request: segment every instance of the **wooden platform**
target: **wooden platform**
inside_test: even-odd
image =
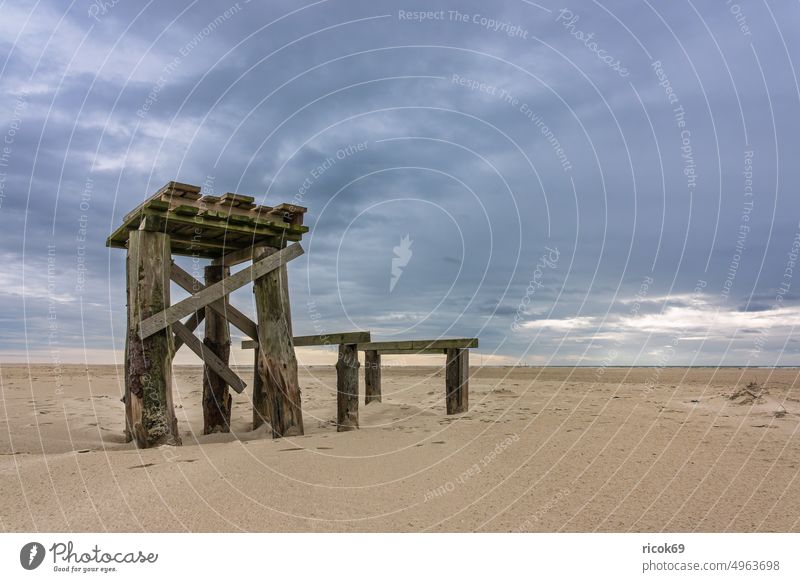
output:
[[[156,230],[169,234],[172,254],[209,258],[219,258],[229,253],[260,245],[281,248],[288,242],[298,242],[309,229],[302,224],[307,208],[285,203],[274,207],[255,205],[253,197],[239,194],[227,193],[222,196],[202,196],[200,187],[176,182],[169,182],[151,197],[125,216],[122,225],[107,238],[106,246],[116,248],[126,248],[130,231],[139,229],[143,220],[152,222]]]
[[[336,364],[337,376],[337,431],[358,429],[358,369],[360,365],[358,351],[365,352],[365,405],[382,401],[382,368],[381,359],[383,355],[410,355],[437,354],[446,356],[445,375],[445,401],[448,416],[469,411],[469,349],[479,347],[479,338],[444,338],[428,340],[372,341],[370,332],[349,332],[312,336],[297,336],[293,338],[294,347],[339,344],[339,356]],[[243,349],[258,349],[258,342],[246,339],[241,345]]]

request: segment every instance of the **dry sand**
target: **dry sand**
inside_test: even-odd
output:
[[[235,397],[233,435],[201,436],[192,431],[201,430],[201,368],[175,368],[176,407],[185,446],[140,451],[122,442],[123,407],[119,400],[122,380],[114,366],[64,367],[59,377],[51,367],[3,366],[0,372],[0,531],[775,531],[800,531],[800,454],[798,370],[687,369],[487,368],[472,370],[469,413],[447,418],[443,406],[444,371],[434,368],[384,369],[384,402],[361,406],[361,430],[338,434],[335,429],[335,373],[332,367],[307,368],[301,372],[306,436],[273,441],[261,430],[249,431],[251,412],[246,393]],[[741,390],[751,382],[759,384],[748,392]],[[240,369],[247,380],[252,370]]]

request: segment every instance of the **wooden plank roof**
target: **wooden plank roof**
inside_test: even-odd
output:
[[[201,195],[201,187],[172,181],[167,184],[125,216],[122,224],[107,238],[106,245],[115,248],[126,248],[129,232],[139,228],[143,220],[151,222],[153,227],[170,235],[172,254],[194,256],[206,258],[217,258],[231,252],[260,244],[281,248],[288,242],[299,242],[308,229],[303,223],[306,207],[285,203],[274,207],[256,205],[253,197],[234,193],[227,193],[222,196]]]

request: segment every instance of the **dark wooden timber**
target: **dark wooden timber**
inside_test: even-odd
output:
[[[171,370],[173,349],[172,331],[167,327],[142,340],[138,334],[139,325],[142,320],[164,310],[169,304],[169,274],[171,262],[169,236],[163,233],[144,230],[137,230],[130,233],[127,262],[128,320],[126,344],[125,398],[127,437],[135,441],[137,447],[144,448],[165,444],[180,445],[180,439],[173,407]]]
[[[303,425],[297,363],[293,345],[287,281],[287,271],[285,267],[268,270],[254,280],[254,291],[257,316],[259,347],[259,358],[257,370],[264,393],[260,414],[270,422],[273,438],[303,435]],[[255,258],[254,266],[274,258],[297,245],[279,251],[273,248],[265,248]]]
[[[381,375],[381,356],[379,352],[375,350],[367,350],[365,353],[365,406],[373,401],[382,402]]]
[[[257,345],[254,349],[254,376],[252,394],[253,416],[253,429],[255,430],[269,420],[267,416],[268,412],[267,406],[265,401],[266,395],[259,370],[260,353]]]
[[[444,355],[447,353],[447,349],[437,348],[432,348],[430,349],[392,349],[370,350],[364,350],[367,351],[375,351],[380,355]]]
[[[369,350],[393,350],[416,351],[432,349],[469,348],[477,348],[479,343],[477,338],[458,338],[446,339],[428,340],[418,340],[388,341],[363,343],[359,343],[358,349],[362,351]]]
[[[452,348],[447,351],[446,369],[445,373],[446,395],[446,409],[448,415],[461,413],[468,411],[469,353],[468,349]]]
[[[303,336],[298,336],[294,338],[294,346],[299,347],[321,346],[345,344],[355,344],[365,342],[369,342],[371,338],[369,332],[345,332],[343,333],[334,333],[317,335]]]
[[[340,344],[336,367],[337,373],[337,432],[354,430],[359,427],[358,406],[358,370],[359,366],[357,345],[353,344]]]
[[[230,432],[230,425],[232,398],[229,392],[227,382],[206,362],[204,366],[203,389],[203,407],[204,427],[203,434],[223,433]],[[231,342],[228,323],[225,314],[214,308],[213,302],[205,307],[205,330],[203,342],[205,348],[213,353],[225,364],[229,363]],[[206,286],[214,284],[229,276],[231,269],[223,266],[211,265],[204,268],[204,278]]]

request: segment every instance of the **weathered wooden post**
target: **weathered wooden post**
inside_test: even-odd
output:
[[[203,391],[203,407],[204,427],[203,434],[209,434],[221,432],[230,432],[230,424],[232,399],[227,382],[206,362],[204,368]],[[231,342],[228,322],[226,318],[211,307],[205,306],[205,330],[203,343],[205,348],[213,352],[225,365],[229,363]],[[230,268],[222,265],[209,265],[204,268],[205,286],[219,282],[230,275]],[[194,289],[195,294],[200,289]]]
[[[358,404],[358,370],[359,366],[358,353],[358,346],[354,344],[340,344],[336,366],[337,376],[337,431],[342,432],[359,429]]]
[[[171,256],[169,235],[158,231],[148,220],[143,220],[139,230],[130,231],[128,243],[127,267],[128,309],[126,347],[125,393],[126,425],[127,437],[135,441],[138,447],[143,448],[164,444],[179,445],[180,441],[172,398],[172,372],[173,336],[169,326],[143,339],[139,335],[139,326],[141,321],[166,309],[170,303],[170,278]]]
[[[376,350],[365,350],[365,406],[373,401],[382,402],[381,372],[381,354]]]
[[[259,416],[270,422],[273,438],[304,435],[297,363],[294,350],[288,292],[287,270],[285,265],[254,280],[254,289],[258,329],[257,370],[258,380],[254,389],[254,419]],[[257,261],[278,251],[275,247],[264,247],[253,258]],[[256,396],[255,390],[264,393]]]
[[[448,415],[465,412],[468,410],[469,356],[469,350],[460,348],[448,348],[447,351],[445,376],[446,390],[446,410]]]

